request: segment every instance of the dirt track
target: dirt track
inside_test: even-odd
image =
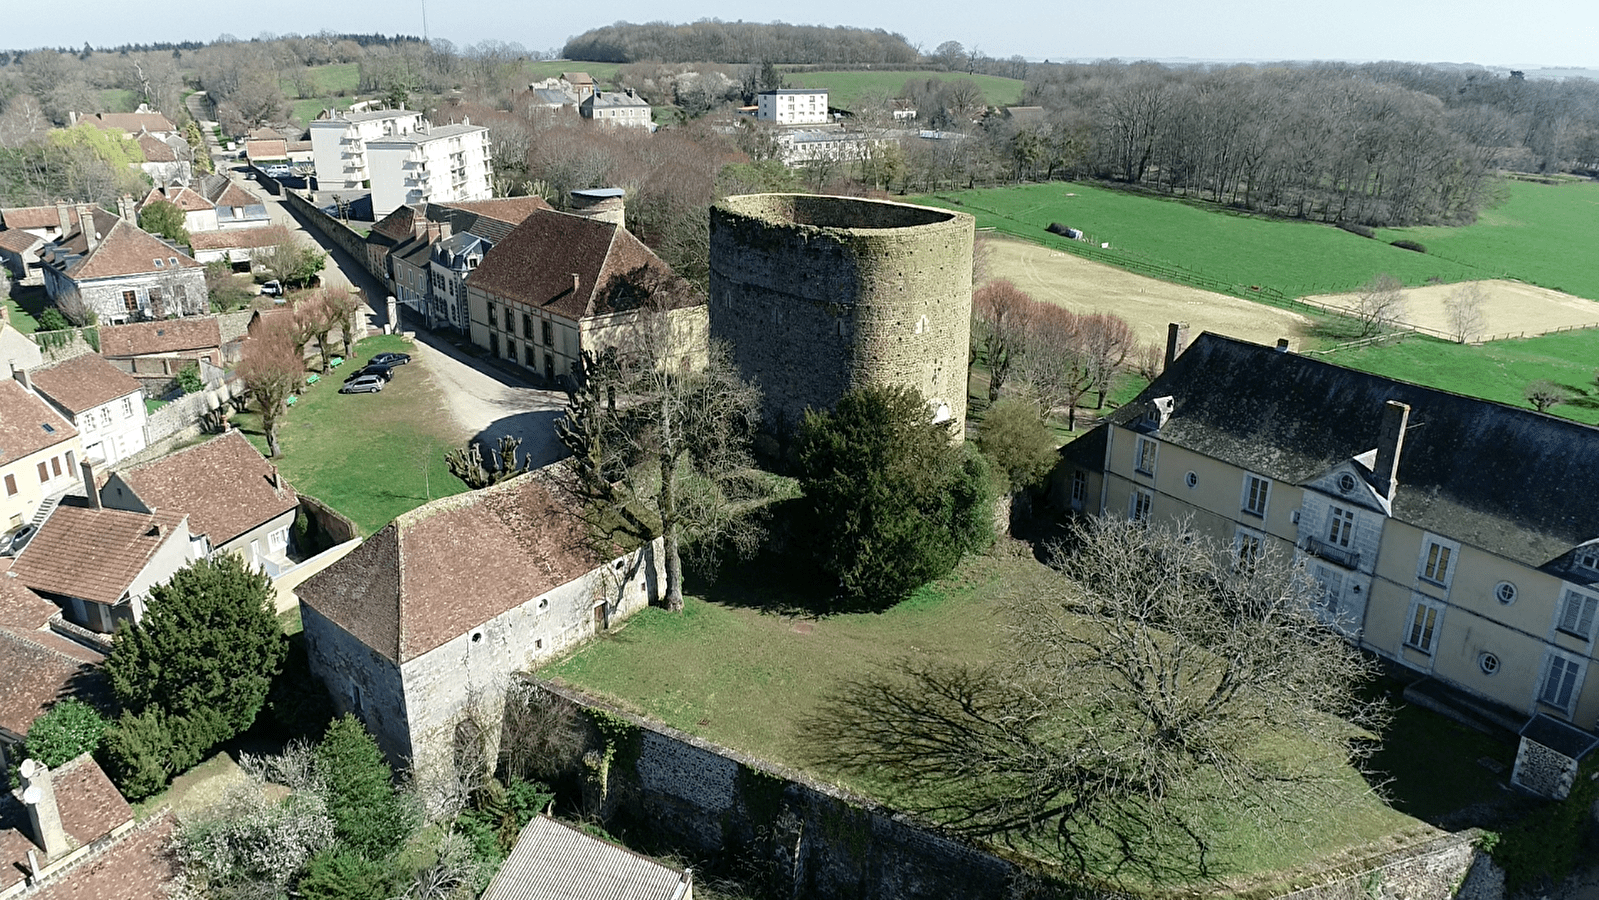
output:
[[[1599,324],[1599,303],[1564,293],[1518,282],[1502,280],[1476,281],[1485,294],[1485,324],[1477,338],[1495,335],[1539,334],[1565,327]],[[1404,321],[1445,332],[1452,332],[1444,306],[1445,302],[1460,286],[1451,284],[1406,288]],[[1335,294],[1306,298],[1312,302],[1344,308],[1353,307],[1355,294]]]
[[[1293,338],[1296,348],[1311,324],[1305,316],[1238,298],[1160,281],[1027,242],[999,239],[993,240],[989,268],[990,276],[1008,278],[1034,298],[1082,312],[1113,312],[1130,322],[1142,342],[1164,343],[1169,322],[1188,322],[1191,338],[1203,330],[1271,345],[1280,337]]]

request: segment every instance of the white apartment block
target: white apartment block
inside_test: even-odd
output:
[[[406,135],[418,130],[423,124],[421,112],[401,110],[380,110],[364,112],[330,112],[327,118],[315,120],[310,125],[313,164],[317,175],[317,185],[320,190],[351,190],[363,188],[371,177],[366,151],[369,141]]]
[[[769,121],[784,125],[825,123],[829,121],[828,106],[828,92],[824,89],[782,89],[763,91],[758,96],[757,119]]]
[[[403,136],[387,137],[366,142],[374,216],[379,220],[402,205],[427,202],[442,203],[491,199],[492,195],[491,154],[488,128],[472,125],[468,119],[461,123],[434,127],[424,120],[419,128]]]

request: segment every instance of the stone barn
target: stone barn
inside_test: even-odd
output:
[[[867,385],[904,385],[916,388],[930,403],[938,419],[952,422],[957,439],[964,433],[975,219],[964,213],[899,203],[832,196],[762,194],[730,197],[710,209],[710,335],[727,343],[739,372],[762,388],[765,427],[777,435],[790,434],[807,408],[828,409],[848,390]]]

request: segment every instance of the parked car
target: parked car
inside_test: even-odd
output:
[[[264,170],[267,175],[274,178],[281,178],[290,176],[294,173],[291,168],[285,165],[274,165],[268,167]]]
[[[382,390],[386,382],[382,377],[375,375],[363,375],[342,385],[339,389],[339,393],[351,393],[378,392]]]
[[[393,371],[390,367],[381,365],[368,365],[352,373],[344,379],[344,383],[349,383],[359,378],[369,376],[376,376],[386,382],[392,379]]]
[[[284,289],[281,283],[277,278],[266,282],[261,285],[261,294],[264,296],[283,297],[284,293]]]
[[[383,352],[373,356],[368,364],[389,367],[407,364],[410,359],[409,355],[404,353],[390,352]]]
[[[36,532],[36,527],[31,524],[26,524],[0,537],[0,556],[14,556],[29,542]]]

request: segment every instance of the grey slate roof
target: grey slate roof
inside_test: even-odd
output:
[[[629,850],[595,838],[541,815],[534,817],[523,830],[514,849],[483,896],[483,900],[675,900],[688,894],[689,876]]]
[[[1375,449],[1384,401],[1395,400],[1411,406],[1393,505],[1394,518],[1535,567],[1562,574],[1571,549],[1599,537],[1599,509],[1591,500],[1599,494],[1599,429],[1553,416],[1369,374],[1206,332],[1136,399],[1110,417],[1115,424],[1133,428],[1151,398],[1172,396],[1175,411],[1158,433],[1161,440],[1281,481],[1301,484],[1333,466]]]

